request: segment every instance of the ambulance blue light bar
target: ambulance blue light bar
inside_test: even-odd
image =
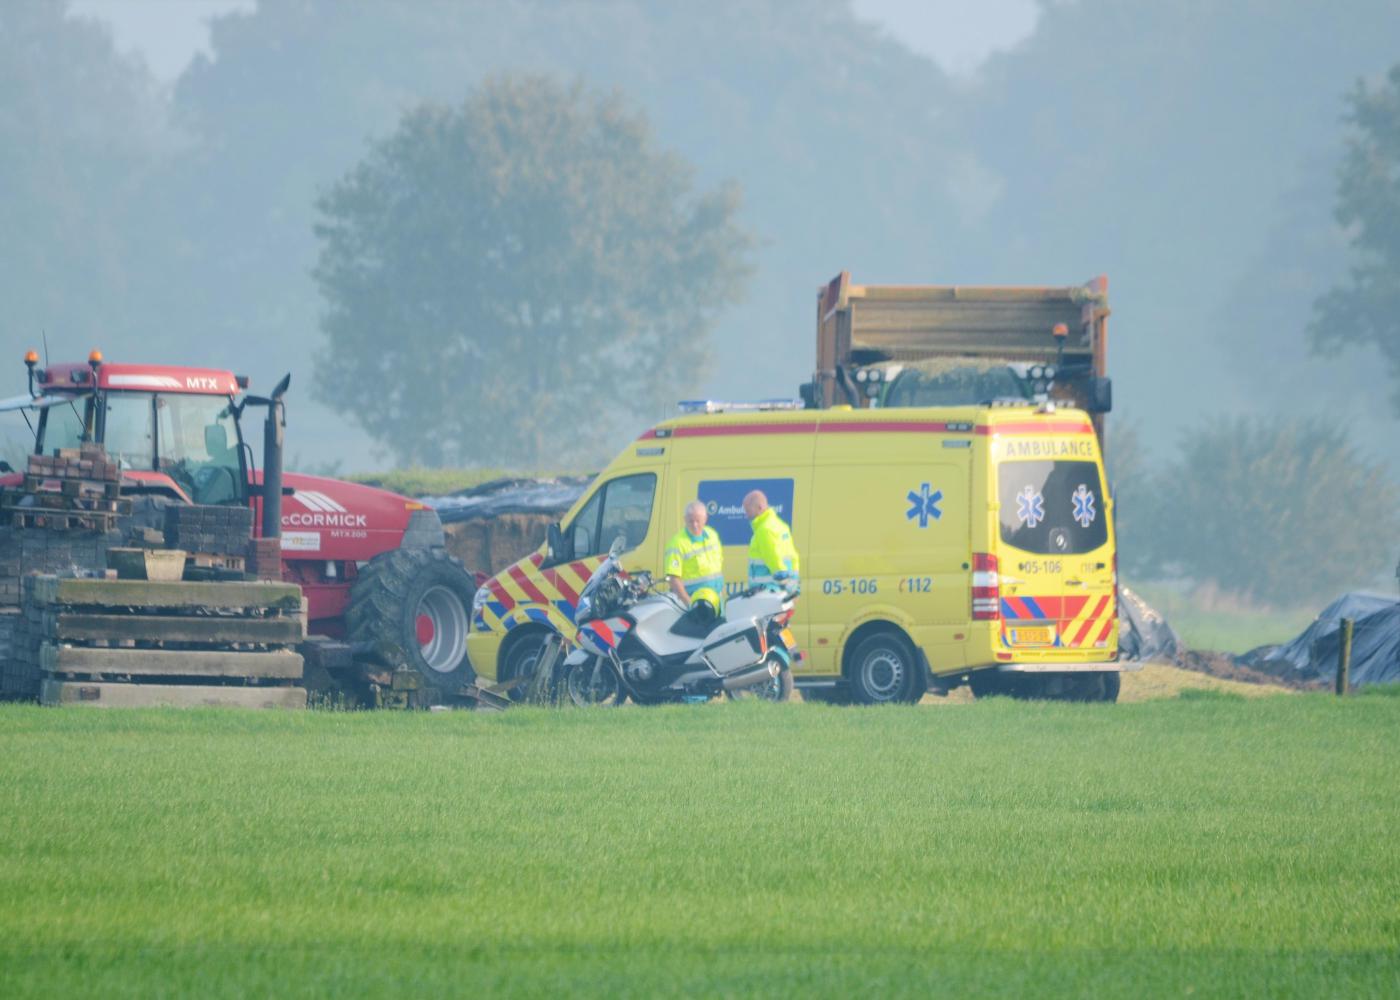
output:
[[[804,403],[799,399],[768,399],[759,401],[743,402],[712,400],[683,400],[678,403],[681,414],[704,414],[728,412],[748,412],[804,409]]]

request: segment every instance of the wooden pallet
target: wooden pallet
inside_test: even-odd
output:
[[[46,494],[97,499],[119,499],[121,494],[121,483],[117,481],[82,479],[26,474],[23,481],[23,492],[29,495],[42,495]]]
[[[302,677],[302,657],[286,649],[264,652],[233,650],[175,650],[116,647],[106,648],[82,647],[45,643],[40,650],[40,667],[47,674],[101,678],[105,676],[137,677],[242,678],[298,680]]]
[[[296,645],[305,638],[305,624],[300,615],[257,617],[210,615],[127,614],[97,613],[64,609],[46,615],[45,632],[60,642],[108,642],[264,645]]]
[[[270,582],[167,582],[120,580],[71,579],[52,577],[36,577],[31,585],[34,602],[41,605],[62,605],[69,608],[154,609],[162,608],[237,611],[261,614],[300,614],[302,609],[301,589],[293,584]]]
[[[9,505],[0,505],[0,509],[10,513],[15,526],[28,529],[39,528],[54,530],[80,530],[96,532],[107,532],[115,529],[118,517],[117,513],[57,510]]]
[[[131,504],[130,498],[109,498],[104,496],[82,495],[70,495],[57,492],[47,491],[24,495],[25,503],[7,502],[6,508],[14,511],[55,512],[85,512],[119,514],[130,514]]]
[[[199,685],[138,684],[62,680],[50,678],[43,681],[40,696],[41,704],[57,706],[126,707],[227,707],[301,709],[306,707],[307,691],[300,686],[266,687]]]

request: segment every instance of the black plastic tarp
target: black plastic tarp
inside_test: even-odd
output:
[[[579,476],[544,479],[519,478],[494,480],[457,493],[441,497],[423,497],[421,501],[435,509],[444,524],[515,513],[561,515],[580,497],[594,477]]]
[[[1165,618],[1138,595],[1126,587],[1119,587],[1119,658],[1130,661],[1174,658],[1181,649],[1180,639]]]
[[[1276,674],[1292,670],[1302,679],[1333,678],[1337,670],[1340,639],[1339,631],[1341,619],[1350,618],[1354,622],[1350,677],[1354,686],[1400,681],[1400,602],[1391,596],[1353,591],[1329,604],[1309,627],[1288,643],[1254,650],[1242,657],[1244,663]]]

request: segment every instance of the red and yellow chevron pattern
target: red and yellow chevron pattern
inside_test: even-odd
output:
[[[490,595],[475,617],[473,628],[485,631],[507,631],[528,620],[549,625],[570,638],[574,632],[573,618],[580,594],[592,573],[605,557],[598,555],[542,569],[543,553],[537,552],[493,577],[484,585]]]
[[[1096,595],[1015,597],[1003,596],[1001,602],[1003,624],[1003,642],[1010,646],[1008,628],[1043,625],[1055,627],[1055,646],[1070,648],[1105,648],[1117,622],[1116,602],[1112,594]]]

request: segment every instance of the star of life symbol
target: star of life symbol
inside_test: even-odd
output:
[[[936,520],[941,518],[942,512],[938,505],[943,498],[942,490],[931,490],[930,483],[922,483],[918,494],[911,489],[907,494],[907,498],[911,505],[910,509],[906,512],[906,520],[919,518],[919,528],[926,528],[930,517]]]
[[[1035,528],[1045,517],[1043,496],[1027,484],[1017,496],[1018,509],[1017,513],[1018,519],[1024,523],[1030,528]]]
[[[1073,517],[1082,527],[1087,529],[1096,517],[1095,501],[1093,492],[1089,491],[1084,484],[1080,484],[1072,496],[1074,508]]]

